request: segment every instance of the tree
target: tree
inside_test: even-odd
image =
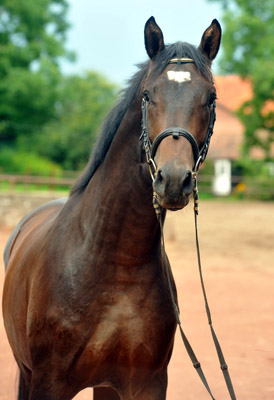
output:
[[[35,138],[36,146],[36,151],[42,156],[46,157],[60,165],[65,169],[76,170],[83,168],[87,161],[98,130],[104,117],[116,98],[117,92],[117,87],[98,73],[94,72],[89,72],[82,76],[72,76],[64,77],[58,88],[58,96],[59,100],[56,107],[57,112],[55,120],[46,125],[42,133]]]
[[[2,143],[11,147],[19,140],[26,135],[31,135],[38,130],[55,115],[55,105],[57,98],[57,88],[60,77],[58,62],[61,56],[69,56],[64,47],[65,34],[68,28],[66,17],[68,5],[66,0],[1,0],[0,9],[0,100],[0,139]]]
[[[244,78],[248,77],[251,82],[253,90],[253,98],[249,101],[243,104],[238,113],[245,127],[245,141],[243,151],[246,156],[252,147],[259,146],[264,152],[266,160],[271,157],[271,145],[274,141],[274,39],[274,4],[273,0],[209,0],[221,3],[223,8],[223,17],[224,31],[222,44],[223,54],[220,66],[223,73],[236,73]]]
[[[43,170],[53,173],[58,170],[58,164],[67,169],[80,169],[87,161],[96,132],[106,112],[115,99],[117,90],[115,86],[97,73],[88,73],[83,76],[76,76],[66,77],[62,76],[58,64],[61,57],[72,57],[72,53],[68,53],[64,46],[67,27],[66,14],[68,6],[67,0],[1,0],[0,7],[0,168],[5,171],[42,174]]]

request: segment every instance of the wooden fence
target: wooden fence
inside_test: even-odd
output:
[[[22,186],[19,190],[29,190],[32,188],[39,190],[44,187],[49,190],[56,190],[59,188],[65,188],[69,189],[72,186],[76,179],[76,177],[61,177],[63,178],[55,177],[46,177],[26,175],[18,175],[4,174],[0,174],[0,188],[10,193],[14,193],[20,184]]]
[[[60,177],[47,177],[24,175],[0,174],[0,191],[4,191],[14,195],[17,191],[41,190],[42,189],[50,191],[65,190],[69,191],[69,190],[77,178],[77,174],[71,172],[71,176],[59,178]],[[245,198],[260,198],[268,200],[274,200],[274,178],[242,177],[232,176],[232,193],[233,195]],[[199,183],[199,189],[200,193],[208,194],[212,194],[212,183],[214,178],[213,175],[206,175],[200,174],[198,181]]]

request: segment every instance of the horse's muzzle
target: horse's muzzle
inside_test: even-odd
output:
[[[166,164],[157,170],[155,180],[153,186],[155,192],[157,196],[158,201],[161,207],[171,210],[177,210],[181,209],[187,205],[189,201],[189,197],[193,189],[193,185],[192,174],[191,170],[185,167],[175,168],[169,164]]]

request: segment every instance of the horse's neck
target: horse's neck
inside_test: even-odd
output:
[[[90,236],[88,240],[94,252],[105,250],[105,254],[117,258],[117,262],[125,264],[139,263],[143,258],[147,259],[159,245],[159,229],[152,204],[152,185],[149,179],[146,164],[141,162],[140,155],[140,144],[139,140],[141,125],[141,115],[133,110],[128,112],[124,118],[109,150],[104,160],[92,178],[83,196],[83,206],[81,212],[81,219],[86,237]]]

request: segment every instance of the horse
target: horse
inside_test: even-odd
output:
[[[176,325],[172,296],[177,303],[176,285],[172,276],[170,293],[165,265],[171,273],[167,256],[162,263],[160,230],[152,199],[154,195],[158,203],[163,221],[167,210],[175,211],[184,208],[188,204],[193,188],[192,173],[196,158],[193,150],[204,148],[216,95],[211,66],[220,46],[221,26],[215,19],[203,34],[198,47],[182,42],[165,45],[162,31],[152,16],[145,24],[144,35],[148,60],[140,65],[138,71],[128,82],[119,99],[105,119],[90,158],[85,169],[72,188],[68,199],[55,200],[38,208],[23,218],[11,234],[4,252],[6,272],[3,294],[3,314],[6,333],[19,370],[18,400],[70,400],[87,387],[93,388],[94,400],[166,400],[168,364],[172,355]],[[160,131],[165,133],[154,147],[153,158],[149,154]]]

